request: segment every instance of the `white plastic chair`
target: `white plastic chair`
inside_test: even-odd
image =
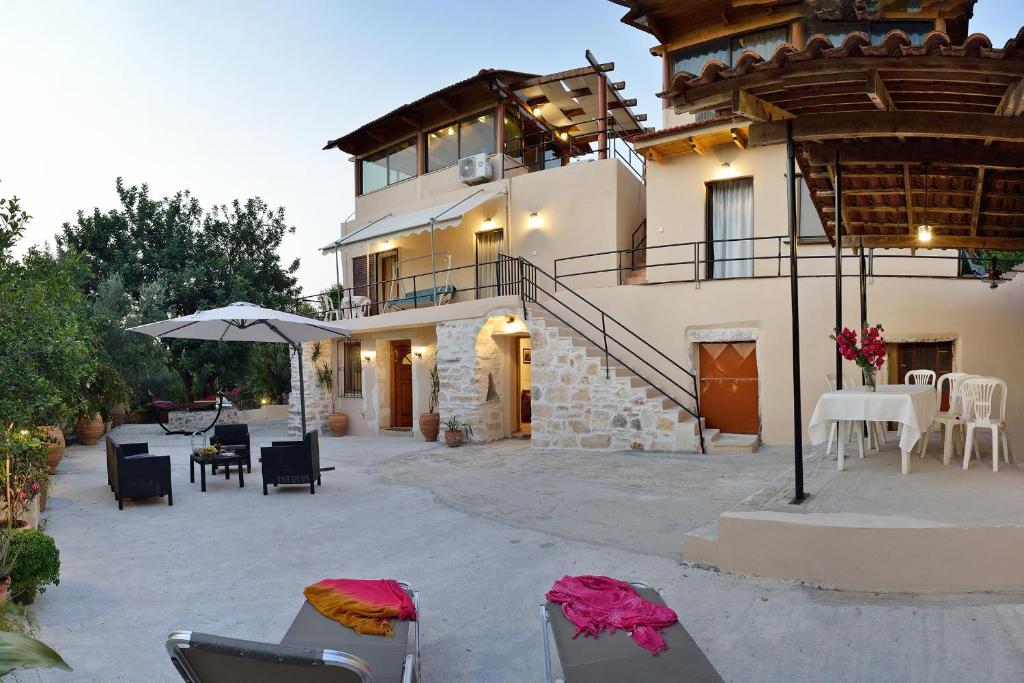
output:
[[[966,440],[964,451],[963,469],[968,469],[970,459],[974,446],[974,432],[976,428],[989,429],[992,434],[992,452],[993,472],[997,472],[999,465],[999,452],[1000,436],[1002,442],[1003,456],[1006,462],[1010,463],[1010,454],[1005,427],[1007,388],[1005,381],[992,377],[976,377],[964,381],[964,402],[969,418],[966,423]],[[998,413],[993,410],[994,398],[998,387],[1001,397]]]
[[[327,293],[322,293],[318,295],[321,308],[322,321],[337,321],[339,317],[338,311],[332,295]]]
[[[926,385],[933,386],[936,384],[936,373],[931,370],[922,370],[910,370],[905,375],[904,384]]]
[[[862,421],[842,421],[846,423],[845,428],[847,435],[847,442],[856,436],[860,458],[864,458],[864,450]],[[833,443],[836,442],[838,422],[833,422],[830,427],[830,433],[826,451],[826,455],[830,455],[832,450]],[[835,391],[837,388],[837,374],[826,374],[826,381],[829,391]],[[849,388],[854,385],[844,373],[843,378],[843,388]]]
[[[966,422],[964,411],[963,395],[964,381],[975,376],[968,373],[955,372],[942,374],[936,382],[936,392],[937,400],[941,401],[944,385],[947,387],[949,402],[948,409],[944,412],[937,413],[927,433],[923,436],[921,450],[921,457],[925,458],[927,454],[928,437],[931,432],[938,430],[943,436],[943,464],[948,465],[953,454],[955,430],[961,428],[961,440],[963,436],[963,428]]]

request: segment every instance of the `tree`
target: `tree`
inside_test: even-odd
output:
[[[134,315],[142,322],[183,315],[241,300],[273,308],[292,308],[298,293],[295,276],[299,263],[297,259],[287,266],[281,264],[277,251],[285,236],[296,230],[286,224],[284,208],[272,209],[259,197],[216,206],[204,212],[198,200],[185,190],[159,200],[151,199],[147,185],[127,187],[119,177],[116,186],[121,206],[104,213],[97,208],[90,215],[80,211],[75,224],[65,224],[57,245],[62,252],[79,253],[92,274],[84,288],[91,298],[98,295],[103,284],[117,274]],[[251,345],[168,339],[162,345],[166,367],[179,377],[186,400],[213,393],[217,388],[243,382],[249,370]],[[159,310],[151,303],[159,295]]]

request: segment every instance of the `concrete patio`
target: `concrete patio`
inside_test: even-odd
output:
[[[302,486],[261,496],[258,463],[241,490],[235,480],[209,479],[206,494],[188,482],[187,437],[165,437],[153,427],[130,427],[156,451],[172,453],[175,505],[157,501],[129,504],[120,512],[106,484],[102,446],[68,448],[45,515],[62,554],[62,583],[36,600],[42,639],[60,651],[75,673],[42,672],[43,681],[178,681],[163,649],[164,638],[173,629],[190,629],[243,638],[279,641],[301,603],[303,586],[324,577],[396,577],[410,581],[422,593],[423,671],[425,681],[540,682],[542,669],[537,606],[553,580],[567,573],[598,573],[643,580],[664,588],[666,599],[727,681],[1020,680],[1024,675],[1024,596],[885,596],[820,590],[791,582],[737,577],[681,563],[682,537],[761,489],[776,489],[789,473],[790,451],[768,447],[755,455],[715,457],[534,451],[518,440],[452,450],[403,437],[321,439],[321,464],[336,466],[313,497]],[[253,447],[266,444],[284,429],[273,423],[254,429]]]

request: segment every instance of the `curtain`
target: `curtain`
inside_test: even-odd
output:
[[[498,264],[496,263],[503,239],[503,230],[493,230],[492,231],[477,233],[476,263],[477,283],[477,298],[495,297],[498,293]]]
[[[711,253],[713,260],[713,278],[749,277],[753,275],[753,243],[749,238],[753,238],[753,210],[752,179],[746,178],[714,183],[709,186],[710,192]],[[720,241],[739,239],[743,241]]]

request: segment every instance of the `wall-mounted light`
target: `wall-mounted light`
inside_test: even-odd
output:
[[[528,228],[537,228],[542,226],[543,222],[538,212],[530,212],[528,220]]]
[[[413,350],[413,355],[419,359],[423,359],[422,358],[424,354],[424,350],[423,347],[413,347],[412,352]]]
[[[541,117],[542,113],[542,110],[540,106],[535,106],[532,110],[532,114],[536,117]]]
[[[372,362],[373,358],[373,354],[371,353],[367,353],[363,355],[363,357],[364,361],[368,364]]]
[[[495,225],[493,217],[487,217],[482,223],[482,227],[486,230],[490,230],[494,229]]]
[[[931,242],[933,235],[933,231],[932,226],[926,224],[918,225],[917,233],[917,237],[919,242]]]
[[[729,169],[731,166],[732,165],[728,162],[724,162],[721,164],[721,168],[725,169]]]
[[[261,397],[260,402],[261,406],[265,406],[269,404],[270,403],[270,399],[266,397]]]
[[[720,166],[716,176],[719,178],[731,178],[737,176],[737,171],[730,162],[723,162]]]
[[[509,324],[513,324],[515,321],[515,316],[512,314],[508,314],[506,317],[506,322]]]
[[[568,140],[569,136],[569,134],[565,131],[559,132],[559,136],[562,141],[564,141]]]

